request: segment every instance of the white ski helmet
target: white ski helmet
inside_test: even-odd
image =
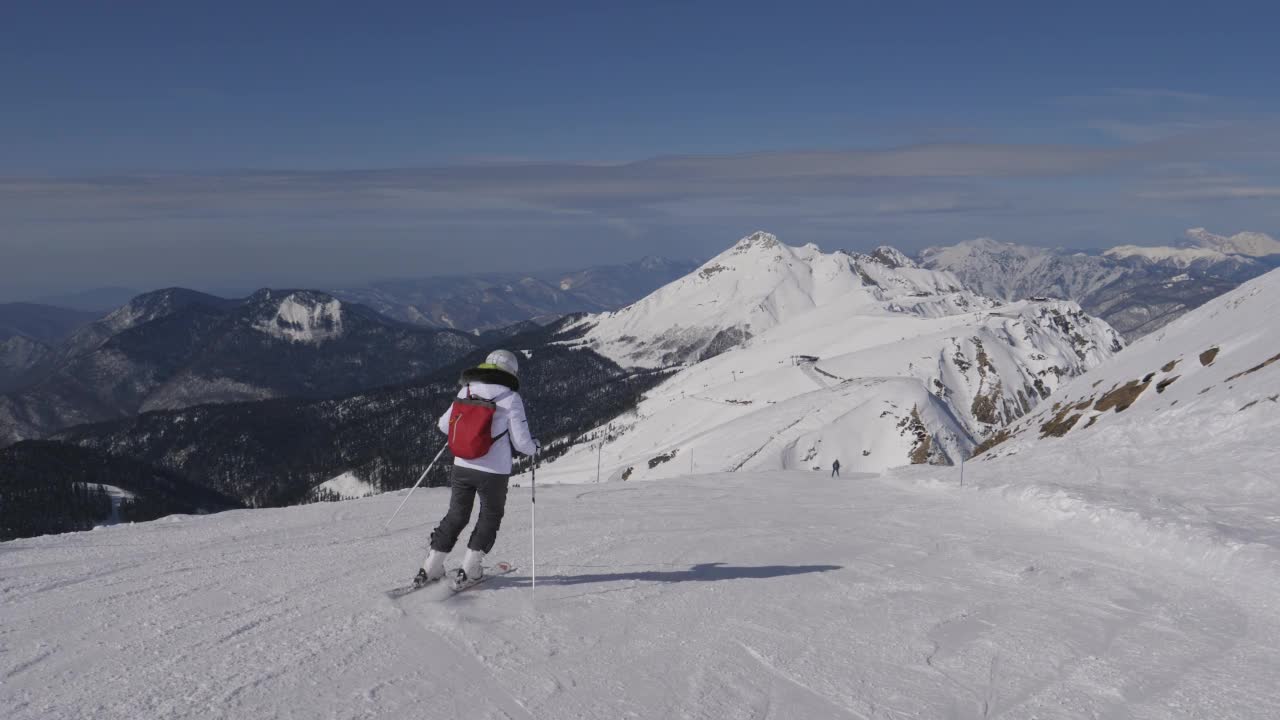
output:
[[[515,354],[507,350],[497,350],[490,353],[486,359],[486,363],[496,366],[513,376],[518,376],[519,367],[517,357]]]

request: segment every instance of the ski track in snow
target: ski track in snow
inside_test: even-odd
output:
[[[381,527],[402,496],[395,494],[347,502],[180,518],[0,544],[0,715],[6,718],[683,718],[1272,718],[1280,716],[1280,625],[1274,600],[1278,578],[1264,573],[1223,574],[1194,562],[1174,563],[1085,532],[1066,534],[1029,517],[1026,508],[973,492],[890,479],[828,479],[824,473],[768,472],[543,489],[538,518],[540,559],[536,601],[528,585],[529,489],[513,488],[502,534],[491,558],[511,560],[521,569],[459,596],[432,587],[392,602],[382,593],[412,577],[432,525],[447,504],[447,489],[419,490],[390,531]]]

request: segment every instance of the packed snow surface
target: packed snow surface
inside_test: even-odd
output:
[[[0,597],[3,603],[0,712],[8,720],[75,718],[708,718],[1274,718],[1280,710],[1280,612],[1275,569],[1239,570],[1224,556],[1177,556],[1117,542],[1107,518],[1074,524],[1013,496],[957,487],[954,468],[924,468],[906,476],[833,478],[814,472],[741,473],[640,482],[539,488],[537,597],[531,587],[529,487],[513,488],[502,534],[491,558],[515,562],[517,572],[450,598],[445,588],[430,588],[392,602],[384,593],[413,576],[431,526],[446,508],[447,489],[418,490],[389,532],[382,529],[401,494],[286,509],[238,511],[10,542],[0,546]]]

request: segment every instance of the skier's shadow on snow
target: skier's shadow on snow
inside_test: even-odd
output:
[[[703,563],[684,570],[667,570],[546,576],[538,579],[539,584],[566,586],[625,581],[636,581],[662,583],[701,582],[747,579],[766,579],[813,573],[827,572],[843,568],[837,565],[804,565],[730,566],[723,563]],[[522,579],[519,584],[528,584],[527,579]]]

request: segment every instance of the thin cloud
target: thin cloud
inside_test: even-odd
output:
[[[1224,127],[1227,123],[1219,122],[1188,120],[1180,120],[1145,122],[1131,122],[1108,120],[1095,120],[1087,123],[1088,127],[1101,132],[1109,137],[1133,143],[1148,143]]]
[[[0,207],[20,215],[35,209],[79,210],[79,214],[116,211],[183,212],[197,206],[206,211],[245,212],[286,212],[307,207],[343,205],[355,209],[494,209],[494,203],[515,209],[534,206],[587,208],[701,197],[731,197],[755,194],[879,194],[886,182],[1014,178],[1052,178],[1088,174],[1133,172],[1166,159],[1175,149],[1154,144],[1116,148],[1076,146],[951,144],[910,146],[886,150],[785,152],[714,156],[674,156],[620,164],[594,164],[555,162],[462,164],[430,167],[331,171],[251,171],[213,175],[136,176],[42,180],[21,178],[0,181]]]
[[[1111,96],[1120,97],[1125,97],[1144,100],[1174,100],[1189,103],[1205,103],[1219,101],[1221,97],[1202,93],[1166,89],[1144,88],[1112,88],[1107,91]]]
[[[1217,223],[1210,200],[1277,198],[1280,158],[1265,155],[1276,128],[1261,122],[1250,127],[1212,128],[1154,142],[1107,145],[923,144],[876,150],[827,150],[654,158],[625,163],[499,161],[333,171],[249,170],[225,173],[51,178],[0,178],[0,284],[14,289],[44,282],[137,284],[155,275],[177,283],[234,275],[238,284],[266,284],[276,272],[291,284],[352,281],[417,268],[465,271],[499,258],[506,267],[623,260],[645,252],[680,256],[713,254],[737,231],[766,226],[797,242],[810,240],[838,247],[890,243],[907,250],[987,233],[1034,242],[1101,244],[1108,232],[1129,243],[1173,228]],[[1249,224],[1267,217],[1269,203],[1251,203],[1247,214],[1231,207],[1233,221]],[[83,257],[96,272],[72,278],[59,258]],[[1133,200],[1139,197],[1165,203],[1157,215]],[[242,277],[244,257],[254,257],[256,280]],[[293,262],[299,252],[310,258],[304,266]]]
[[[1202,106],[1212,104],[1223,104],[1233,102],[1229,98],[1201,93],[1173,89],[1153,88],[1110,88],[1095,93],[1066,95],[1051,98],[1047,101],[1050,105],[1067,108],[1100,108],[1149,109],[1158,106]]]
[[[1209,186],[1196,188],[1161,190],[1152,190],[1139,192],[1138,196],[1146,199],[1187,201],[1192,200],[1256,199],[1267,199],[1280,198],[1280,185],[1274,186],[1255,185],[1251,186]]]

